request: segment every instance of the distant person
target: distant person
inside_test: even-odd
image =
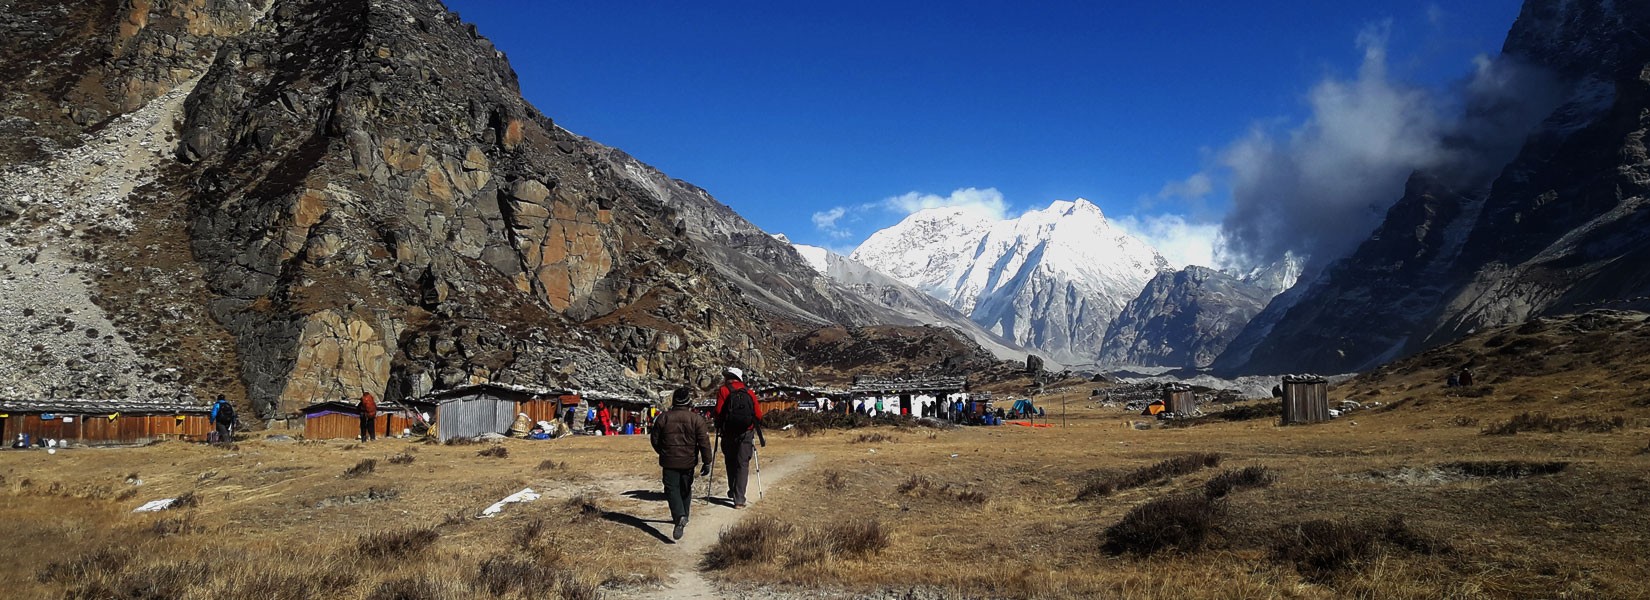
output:
[[[1283,388],[1279,385],[1275,385],[1271,391],[1273,398],[1280,398],[1284,396]],[[1108,392],[1108,401],[1109,399],[1109,390]]]
[[[232,441],[234,424],[237,419],[233,405],[220,393],[216,399],[211,410],[211,420],[214,425],[214,435],[216,443],[228,443]]]
[[[1470,368],[1462,367],[1460,374],[1460,386],[1472,386],[1474,380],[1472,371]]]
[[[564,411],[563,422],[568,432],[572,432],[576,417],[576,407],[569,407]]]
[[[370,391],[364,393],[359,402],[360,420],[360,437],[363,442],[376,440],[375,424],[377,413],[377,404],[374,396]]]
[[[742,369],[729,367],[723,372],[725,382],[718,390],[718,400],[714,414],[717,429],[720,433],[729,487],[728,496],[734,503],[734,509],[744,508],[747,503],[746,493],[749,463],[755,452],[753,441],[758,441],[765,447],[761,431],[762,409],[754,394],[742,380]]]
[[[605,402],[598,404],[598,408],[596,413],[598,424],[602,431],[604,436],[611,436],[615,434],[614,431],[611,414]]]
[[[671,408],[658,415],[652,425],[650,439],[653,449],[658,452],[666,498],[674,526],[673,539],[681,539],[689,519],[694,476],[694,467],[698,464],[700,476],[709,476],[713,450],[708,422],[692,410],[691,391],[684,386],[673,391]]]
[[[1460,376],[1458,372],[1451,372],[1448,376],[1446,382],[1446,387],[1452,388],[1460,385]]]

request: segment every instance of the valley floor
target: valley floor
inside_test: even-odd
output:
[[[654,459],[644,436],[552,440],[445,446],[386,439],[371,443],[246,440],[231,448],[168,442],[144,447],[0,452],[1,587],[9,598],[395,598],[548,597],[1227,598],[1650,597],[1642,551],[1650,540],[1650,413],[1627,399],[1602,399],[1622,421],[1604,432],[1484,434],[1528,407],[1431,389],[1368,392],[1359,399],[1402,403],[1396,411],[1364,410],[1322,425],[1279,427],[1264,419],[1142,431],[1127,426],[1144,418],[1089,404],[1087,385],[1042,397],[1056,427],[910,428],[770,433],[761,500],[738,512],[717,501],[699,501],[688,539],[672,545]],[[509,505],[496,518],[476,519],[484,507],[526,487],[544,494],[537,502]],[[142,515],[130,512],[148,500],[186,495],[195,506]],[[1210,479],[1251,467],[1224,497],[1209,501]],[[1058,426],[1061,396],[1067,400],[1067,426]]]

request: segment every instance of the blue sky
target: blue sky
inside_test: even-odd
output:
[[[699,185],[758,225],[802,242],[845,250],[903,217],[913,198],[984,203],[1011,216],[1058,199],[1086,198],[1162,245],[1207,243],[1176,236],[1209,236],[1231,209],[1231,156],[1246,143],[1284,144],[1313,126],[1325,84],[1360,91],[1365,78],[1442,98],[1473,74],[1475,56],[1496,54],[1519,9],[1516,0],[1325,2],[1315,0],[1231,2],[817,2],[798,6],[769,2],[511,2],[451,0],[447,3],[509,55],[527,99],[564,127],[630,153],[674,177]],[[1370,75],[1371,49],[1380,50],[1381,73]]]

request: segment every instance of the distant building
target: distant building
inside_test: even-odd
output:
[[[212,429],[209,407],[190,403],[65,399],[19,400],[0,401],[0,427],[6,447],[10,447],[21,433],[33,443],[46,439],[66,441],[76,445],[131,444],[166,439],[204,441]]]
[[[884,413],[907,414],[914,416],[935,415],[943,411],[942,404],[948,405],[958,401],[967,402],[969,398],[966,379],[961,377],[950,377],[919,379],[889,379],[857,376],[849,391],[850,402],[854,400],[874,404],[880,400]]]
[[[823,410],[826,405],[839,406],[850,394],[845,390],[787,384],[768,384],[753,388],[764,413],[779,410],[803,410],[816,411]]]
[[[1300,424],[1330,421],[1328,386],[1327,380],[1318,376],[1308,375],[1306,376],[1285,376],[1282,382],[1282,424]]]
[[[525,413],[533,420],[550,420],[557,417],[564,406],[579,405],[579,396],[573,391],[562,389],[538,388],[492,383],[482,383],[436,392],[417,399],[404,401],[407,407],[429,414],[435,437],[441,441],[457,438],[472,438],[488,433],[505,434],[520,414]]]

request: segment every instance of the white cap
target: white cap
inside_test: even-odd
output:
[[[743,371],[736,367],[727,367],[724,371],[724,373],[733,375],[734,378],[742,380],[743,378]]]

